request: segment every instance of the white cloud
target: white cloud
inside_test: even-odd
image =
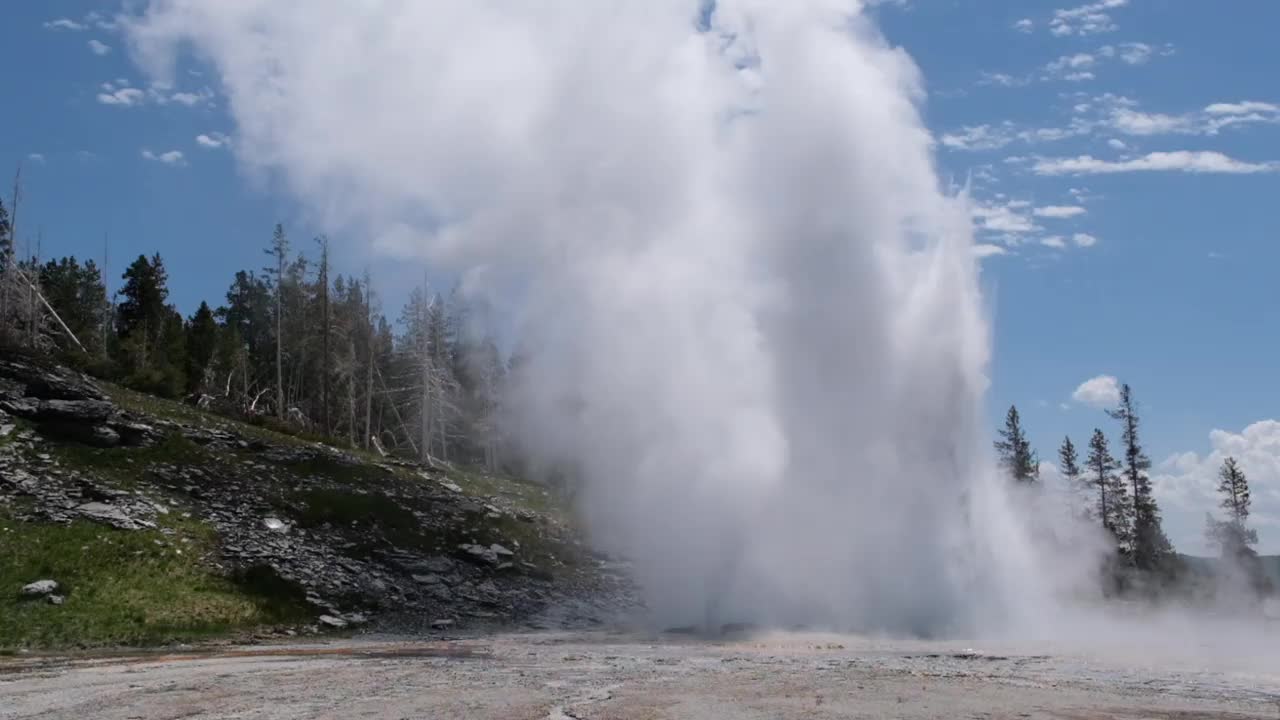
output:
[[[1043,206],[1035,209],[1033,213],[1036,217],[1062,219],[1076,217],[1084,214],[1087,212],[1085,208],[1078,206]]]
[[[197,144],[204,148],[211,149],[216,149],[225,147],[230,145],[230,138],[225,134],[218,132],[210,132],[212,133],[198,135],[195,140]]]
[[[1050,236],[1041,239],[1040,243],[1044,246],[1056,249],[1063,249],[1066,247],[1066,243],[1061,236]]]
[[[1072,8],[1056,9],[1049,25],[1051,33],[1056,36],[1087,35],[1113,31],[1118,28],[1107,11],[1126,6],[1129,0],[1100,0],[1096,2]]]
[[[141,155],[144,159],[172,166],[178,166],[185,165],[185,156],[181,151],[173,150],[157,154],[147,149],[143,149]]]
[[[995,73],[983,72],[978,83],[980,85],[996,85],[1004,87],[1019,87],[1024,86],[1030,83],[1032,78],[1028,76],[1017,77],[1004,73]]]
[[[1072,399],[1079,403],[1093,407],[1106,409],[1114,407],[1119,403],[1120,395],[1120,386],[1116,377],[1108,375],[1099,375],[1080,384],[1072,394]]]
[[[1097,244],[1098,240],[1095,236],[1085,233],[1077,233],[1073,235],[1073,241],[1078,247],[1085,248],[1092,247]]]
[[[1122,43],[1119,48],[1119,53],[1121,60],[1130,65],[1137,65],[1144,64],[1149,61],[1154,51],[1153,46],[1138,42]]]
[[[943,134],[939,141],[947,148],[973,151],[998,149],[1007,145],[1015,140],[1015,136],[1005,127],[984,124],[976,126],[966,126],[957,131]]]
[[[1280,113],[1280,106],[1270,103],[1255,101],[1245,101],[1237,103],[1213,103],[1203,110],[1210,115],[1244,115],[1256,113]]]
[[[44,28],[51,30],[62,30],[76,32],[87,30],[89,26],[66,17],[48,21],[43,23]]]
[[[1112,111],[1110,122],[1112,128],[1125,134],[1142,136],[1151,135],[1192,132],[1193,126],[1189,118],[1156,113],[1146,113],[1125,108],[1118,108]]]
[[[1126,143],[1116,138],[1112,138],[1107,141],[1108,146],[1114,149],[1119,150],[1124,150],[1128,147]]]
[[[142,104],[146,98],[146,93],[140,89],[129,87],[125,87],[110,91],[102,92],[97,95],[98,102],[102,104],[115,106],[130,107]]]
[[[1014,23],[1014,28],[1020,32],[1029,33],[1033,31],[1035,23],[1029,18],[1023,18]]]
[[[1212,550],[1206,546],[1203,535],[1206,511],[1218,514],[1217,474],[1226,456],[1235,457],[1251,485],[1252,503],[1251,523],[1259,535],[1259,552],[1280,553],[1280,420],[1263,420],[1247,426],[1239,433],[1216,429],[1209,433],[1210,451],[1204,456],[1191,452],[1175,454],[1160,463],[1152,474],[1153,489],[1163,512],[1166,531],[1179,549],[1196,554],[1206,554]]]
[[[176,92],[166,97],[162,95],[160,102],[170,101],[190,107],[193,107],[198,104],[209,101],[213,98],[213,92],[206,87],[196,92]]]
[[[978,225],[983,230],[1012,234],[1019,234],[1035,232],[1042,229],[1027,215],[1017,211],[1026,207],[1016,202],[994,205],[974,205],[971,209],[972,214]]]
[[[1087,69],[1093,67],[1097,61],[1094,55],[1087,53],[1077,53],[1072,55],[1064,55],[1044,66],[1044,70],[1047,74],[1046,80],[1052,77],[1069,77],[1073,75],[1087,74]]]
[[[26,156],[28,160],[35,164],[41,165],[45,164],[46,160],[45,156],[40,153],[31,153]]]
[[[92,39],[88,41],[88,46],[93,53],[99,56],[104,56],[110,53],[112,48],[104,43],[96,39]]]
[[[1273,162],[1256,163],[1239,160],[1215,151],[1174,151],[1170,152],[1154,152],[1138,157],[1116,161],[1109,161],[1086,155],[1068,158],[1038,158],[1033,166],[1033,172],[1041,176],[1108,174],[1134,172],[1170,172],[1244,174],[1268,173],[1280,171],[1280,164]]]
[[[972,246],[972,251],[975,256],[980,259],[997,256],[1006,255],[1008,251],[1005,248],[998,245],[986,243],[979,243]]]

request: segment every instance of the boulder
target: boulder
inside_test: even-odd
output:
[[[455,620],[451,619],[436,619],[431,621],[430,625],[432,629],[442,630],[450,628],[455,624]]]
[[[76,512],[85,518],[113,526],[119,529],[132,530],[153,527],[153,523],[143,520],[139,520],[131,517],[118,507],[100,502],[90,502],[75,507]]]
[[[13,359],[0,361],[0,376],[17,382],[25,386],[25,395],[34,398],[50,400],[107,400],[107,396],[86,376],[63,367],[52,367],[39,363]]]
[[[28,584],[22,587],[21,592],[22,596],[32,597],[47,596],[55,592],[59,589],[59,585],[56,581],[49,579],[43,579]]]
[[[63,605],[65,601],[65,597],[61,595],[53,594],[47,596],[47,602],[52,605],[59,606]]]
[[[334,629],[342,629],[348,627],[348,622],[342,618],[331,615],[323,615],[319,617],[319,623],[324,626]]]

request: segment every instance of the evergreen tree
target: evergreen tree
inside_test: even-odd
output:
[[[122,299],[116,310],[116,330],[126,357],[122,358],[133,370],[149,370],[155,365],[158,346],[165,330],[166,312],[166,303],[168,295],[167,274],[160,256],[156,254],[150,259],[140,254],[121,276],[126,283],[119,293]]]
[[[43,296],[77,340],[71,340],[60,330],[50,330],[52,341],[59,350],[62,360],[80,365],[98,358],[105,352],[103,328],[110,318],[110,309],[102,276],[94,262],[90,260],[81,265],[74,256],[46,262],[39,270],[39,282]]]
[[[1068,492],[1073,494],[1083,492],[1087,499],[1082,513],[1086,518],[1090,515],[1087,498],[1089,493],[1090,485],[1086,482],[1082,482],[1077,451],[1069,436],[1066,436],[1059,449],[1058,456],[1059,470],[1066,482]]]
[[[1156,570],[1162,568],[1173,556],[1172,546],[1162,528],[1161,518],[1157,503],[1153,495],[1148,471],[1152,464],[1140,445],[1138,434],[1139,420],[1130,387],[1125,383],[1121,389],[1120,405],[1107,413],[1122,424],[1122,440],[1124,447],[1123,474],[1132,492],[1132,511],[1133,531],[1130,551],[1133,564],[1143,570]]]
[[[1097,491],[1096,514],[1104,528],[1114,536],[1119,544],[1123,546],[1129,539],[1130,529],[1129,514],[1130,506],[1128,502],[1126,486],[1122,477],[1116,473],[1120,465],[1110,453],[1108,440],[1100,429],[1094,429],[1089,445],[1089,453],[1086,463],[1089,484]]]
[[[1208,533],[1210,540],[1219,546],[1224,557],[1238,557],[1253,554],[1251,546],[1257,543],[1257,535],[1255,530],[1249,529],[1247,523],[1251,507],[1251,497],[1247,478],[1234,457],[1227,457],[1219,471],[1218,492],[1223,496],[1219,506],[1226,511],[1226,520],[1219,521],[1209,517],[1208,522]]]
[[[1039,464],[1037,455],[1030,445],[1021,426],[1019,414],[1015,406],[1011,406],[1006,417],[1005,427],[997,432],[1001,439],[994,442],[1001,467],[1017,482],[1033,482],[1039,478]]]
[[[211,367],[218,347],[220,331],[213,312],[206,302],[202,301],[196,312],[188,321],[186,327],[186,365],[187,393],[205,392],[209,382],[207,374]]]

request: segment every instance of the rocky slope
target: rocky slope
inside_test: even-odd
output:
[[[562,622],[589,620],[600,610],[626,600],[626,584],[602,558],[586,550],[560,500],[540,485],[452,467],[433,467],[335,449],[201,412],[191,407],[96,384],[80,374],[22,359],[0,360],[0,515],[19,529],[52,524],[69,527],[88,522],[130,533],[159,533],[155,544],[180,555],[184,546],[204,571],[234,581],[238,587],[273,588],[279,596],[305,606],[318,625],[341,628],[373,621],[421,624],[441,628],[470,623],[536,623],[553,611]],[[209,543],[192,545],[191,526],[208,534]],[[0,589],[0,597],[21,592],[16,587]],[[64,599],[68,606],[78,601],[74,591]],[[29,577],[24,583],[58,578]]]

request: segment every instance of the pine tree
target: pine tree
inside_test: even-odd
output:
[[[1128,542],[1130,533],[1130,507],[1127,496],[1127,491],[1123,478],[1116,473],[1120,465],[1110,453],[1108,440],[1100,429],[1094,429],[1089,445],[1089,455],[1086,462],[1086,468],[1088,472],[1088,483],[1097,491],[1097,516],[1104,528],[1122,545]]]
[[[160,256],[156,254],[150,259],[140,254],[121,276],[125,283],[119,294],[123,298],[116,310],[116,332],[123,344],[126,357],[122,358],[134,370],[150,370],[155,365],[158,346],[164,333],[166,316],[165,309],[168,295],[167,274]]]
[[[1219,546],[1224,557],[1239,557],[1252,554],[1251,546],[1257,543],[1256,531],[1248,528],[1247,523],[1251,507],[1251,495],[1246,475],[1233,457],[1227,457],[1219,471],[1219,483],[1217,489],[1222,496],[1220,507],[1226,511],[1226,520],[1219,521],[1208,517],[1208,533],[1210,540]]]
[[[1086,482],[1082,482],[1077,451],[1069,436],[1065,436],[1058,452],[1059,470],[1066,482],[1068,492],[1074,494],[1083,491],[1087,496],[1090,485]],[[1086,518],[1090,515],[1087,504],[1082,512]]]
[[[209,382],[207,375],[212,365],[218,347],[220,331],[213,313],[207,303],[202,301],[199,307],[186,324],[186,363],[187,393],[204,392]]]
[[[92,260],[86,261],[82,266],[74,256],[47,261],[39,270],[39,282],[44,299],[62,321],[68,331],[75,336],[74,342],[61,331],[51,331],[51,342],[58,347],[62,361],[79,365],[99,358],[105,352],[103,327],[110,315],[105,286],[99,269]]]
[[[1139,419],[1130,386],[1123,384],[1121,390],[1120,405],[1114,410],[1107,411],[1109,415],[1123,424],[1122,441],[1124,445],[1123,475],[1132,492],[1132,507],[1133,529],[1131,547],[1131,559],[1138,568],[1149,571],[1161,568],[1172,556],[1172,547],[1162,528],[1161,517],[1147,473],[1152,464],[1142,449],[1138,437]]]
[[[994,442],[1001,466],[1017,482],[1033,482],[1039,478],[1039,461],[1036,453],[1031,447],[1020,424],[1020,417],[1015,405],[1011,406],[1006,417],[1005,427],[997,432],[1001,439]]]

